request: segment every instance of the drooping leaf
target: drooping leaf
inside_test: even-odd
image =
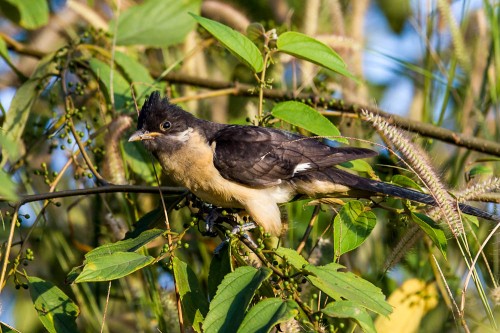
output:
[[[30,294],[36,311],[37,311],[39,318],[47,331],[54,333],[68,333],[77,332],[76,318],[78,317],[80,311],[77,305],[61,290],[50,282],[44,280],[37,277],[29,276],[28,281]]]
[[[101,89],[105,91],[109,101],[111,102],[110,94],[113,93],[114,101],[114,105],[117,110],[123,109],[127,103],[132,101],[130,90],[130,85],[124,77],[115,69],[111,75],[112,68],[109,65],[95,58],[91,58],[89,61],[89,67],[101,84]]]
[[[117,45],[144,45],[156,47],[165,47],[181,43],[185,38],[188,33],[194,29],[195,24],[188,15],[189,12],[199,13],[201,4],[201,0],[148,0],[141,4],[133,6],[124,11],[118,18],[118,22],[113,21],[110,25],[110,32],[115,32],[115,24],[118,24],[116,31],[116,41]]]
[[[447,241],[446,236],[443,230],[429,217],[423,214],[419,213],[413,213],[412,211],[411,216],[412,221],[419,225],[419,226],[431,239],[441,252],[446,259]]]
[[[231,246],[226,242],[223,247],[218,250],[217,254],[214,254],[210,264],[208,279],[208,294],[210,300],[214,298],[216,294],[218,286],[220,285],[226,275],[232,272],[231,251]]]
[[[282,34],[278,37],[277,44],[278,50],[296,57],[313,63],[336,72],[347,77],[357,80],[347,69],[345,63],[339,55],[328,46],[313,38],[304,34],[290,31]]]
[[[264,67],[263,58],[261,53],[257,47],[252,41],[242,34],[221,23],[202,17],[192,14],[191,14],[196,21],[211,34],[234,55],[241,61],[256,73],[258,73],[262,71]]]
[[[265,280],[269,278],[272,272],[271,269],[264,267],[258,269],[248,266],[238,267],[234,272],[226,275],[219,287],[213,300],[211,301],[209,311],[203,324],[203,331],[207,333],[218,332],[222,333],[227,332],[233,332],[240,325],[244,318],[248,306],[253,297],[255,292]]]
[[[285,102],[279,103],[274,106],[271,113],[275,117],[283,120],[293,125],[298,126],[320,136],[340,136],[340,132],[334,124],[316,110],[305,104],[295,101],[287,101]],[[346,139],[340,138],[331,138],[331,140],[335,140],[339,142],[347,143]]]
[[[248,312],[236,333],[265,333],[270,332],[272,328],[281,323],[289,321],[297,315],[299,311],[299,306],[294,300],[284,300],[280,298],[268,298],[254,305]]]
[[[5,117],[5,120],[2,126],[2,129],[5,134],[6,139],[10,142],[19,143],[19,150],[25,149],[21,145],[22,141],[21,137],[25,128],[32,106],[38,95],[38,87],[41,82],[41,79],[47,76],[47,74],[52,73],[55,67],[52,61],[53,54],[49,54],[39,62],[36,69],[28,81],[25,82],[18,88]],[[0,162],[0,167],[1,169],[10,158],[9,151],[7,145],[2,145],[1,152],[2,159]]]
[[[185,263],[177,257],[173,257],[173,271],[175,278],[175,280],[179,290],[179,295],[181,300],[184,317],[196,332],[202,332],[201,327],[204,318],[208,311],[209,305],[205,295],[199,285],[197,277],[193,270]]]
[[[152,263],[155,259],[150,256],[146,256],[133,252],[115,252],[109,255],[94,257],[90,260],[87,261],[82,271],[75,281],[76,283],[89,282],[97,282],[108,281],[120,278],[130,274]]]
[[[361,245],[367,238],[375,226],[376,222],[376,215],[370,211],[364,211],[364,206],[360,201],[354,200],[344,204],[334,219],[334,254],[335,258],[341,257],[341,255],[354,249]]]
[[[366,311],[366,310],[353,302],[344,300],[340,300],[338,301],[332,302],[322,309],[321,312],[330,317],[339,318],[352,318],[357,322],[364,332],[369,333],[377,333],[373,321],[371,317]]]
[[[343,266],[335,263],[331,263],[327,265],[318,267],[312,265],[308,265],[304,268],[315,275],[307,275],[306,278],[316,287],[337,301],[342,299],[351,301],[355,304],[382,315],[388,315],[392,310],[390,305],[386,302],[385,297],[381,290],[368,281],[350,272],[339,271]]]
[[[0,2],[0,9],[7,18],[24,28],[29,29],[36,29],[48,23],[49,13],[49,8],[47,0],[4,0]]]

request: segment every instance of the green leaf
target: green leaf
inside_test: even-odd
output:
[[[343,254],[352,250],[360,246],[367,238],[375,226],[376,222],[376,215],[370,211],[364,211],[364,206],[360,201],[354,200],[344,204],[334,219],[334,255],[336,259]]]
[[[133,252],[160,236],[166,231],[158,229],[152,229],[142,232],[138,237],[123,240],[112,243],[108,243],[100,246],[92,250],[85,254],[85,258],[87,262],[92,261],[99,257],[104,256],[108,256],[116,252]]]
[[[120,278],[130,274],[154,262],[154,258],[150,256],[146,256],[133,252],[116,252],[105,256],[94,257],[90,260],[88,260],[82,271],[75,281],[76,283],[89,282],[97,282],[108,281]]]
[[[29,276],[28,281],[30,294],[36,311],[37,311],[39,318],[45,328],[51,333],[78,332],[76,321],[80,311],[77,305],[60,289],[51,283],[37,277]]]
[[[187,34],[194,29],[195,25],[186,13],[192,12],[199,13],[201,4],[201,0],[148,0],[139,5],[132,6],[122,13],[118,18],[118,24],[114,20],[110,25],[110,33],[115,31],[115,24],[117,24],[116,33],[116,41],[117,45],[133,45],[137,44],[158,47],[165,47],[183,42]]]
[[[296,251],[292,249],[283,247],[278,247],[280,248],[276,249],[275,253],[282,258],[287,260],[293,267],[300,270],[304,266],[309,264],[307,260],[301,255]]]
[[[4,0],[0,2],[0,9],[7,18],[24,28],[29,29],[36,29],[48,23],[49,13],[49,7],[46,0]]]
[[[469,179],[472,179],[478,176],[485,176],[483,175],[489,176],[493,175],[493,173],[492,169],[487,166],[483,165],[477,165],[475,166],[469,170],[468,174],[467,174]]]
[[[7,46],[3,38],[0,37],[0,57],[1,57],[7,60],[10,60],[10,55],[9,57]]]
[[[228,243],[224,243],[226,244],[213,257],[210,264],[208,279],[208,295],[210,300],[214,298],[216,294],[218,286],[223,280],[226,275],[232,272],[231,251],[231,247]]]
[[[10,177],[4,170],[0,169],[0,184],[2,184],[0,187],[0,198],[3,200],[14,202],[18,200],[19,198],[16,192],[16,185],[12,180]]]
[[[237,332],[240,333],[265,333],[269,332],[278,324],[289,321],[299,313],[299,306],[295,301],[289,300],[285,301],[280,298],[268,298],[258,303],[249,310]]]
[[[196,332],[202,332],[201,327],[204,318],[208,311],[209,305],[207,300],[199,285],[197,277],[193,270],[185,263],[177,257],[173,257],[173,271],[175,278],[175,280],[179,290],[179,295],[181,300],[184,317]]]
[[[40,83],[40,80],[53,70],[55,66],[52,62],[53,54],[49,54],[40,61],[35,71],[32,75],[29,80],[24,83],[18,88],[5,117],[5,118],[2,128],[5,134],[5,138],[10,142],[18,143],[22,142],[22,135],[26,125],[32,106],[38,95],[38,90],[37,88]],[[2,159],[0,163],[0,168],[3,167],[10,157],[9,151],[9,147],[2,145],[0,155]],[[21,146],[19,149],[23,149]]]
[[[411,215],[412,221],[419,225],[422,230],[430,237],[433,242],[438,248],[446,260],[447,241],[446,236],[443,230],[429,217],[423,214],[419,213],[413,213],[412,211]]]
[[[206,333],[218,332],[222,333],[227,332],[233,332],[240,325],[244,318],[246,310],[256,291],[264,281],[270,277],[272,270],[266,267],[262,267],[258,269],[248,266],[244,266],[238,268],[233,272],[225,276],[217,291],[216,295],[210,304],[209,311],[203,324],[203,331]]]
[[[271,112],[274,117],[281,119],[293,125],[298,126],[320,136],[341,136],[340,132],[334,124],[316,110],[305,104],[295,101],[287,101],[285,102],[279,103],[274,106]],[[330,139],[340,142],[347,143],[347,140],[340,138],[334,138]]]
[[[347,69],[345,64],[341,57],[334,51],[330,47],[315,39],[306,35],[296,32],[285,32],[278,37],[277,44],[277,49],[282,52],[289,54],[296,57],[313,63],[343,75],[354,79],[358,81]]]
[[[116,63],[124,74],[129,83],[134,83],[133,88],[136,94],[137,102],[138,106],[142,104],[145,96],[155,90],[162,90],[162,84],[156,83],[149,73],[148,69],[136,60],[124,53],[117,51],[116,50],[114,59]]]
[[[342,299],[351,301],[356,305],[361,306],[382,315],[388,315],[392,310],[391,306],[385,301],[385,297],[381,290],[368,281],[350,272],[339,271],[343,266],[335,263],[331,263],[327,265],[318,267],[312,265],[308,265],[304,268],[315,275],[307,275],[306,278],[316,287],[337,301]]]
[[[156,183],[156,179],[154,173],[153,164],[151,163],[151,159],[149,154],[146,150],[142,144],[126,143],[123,146],[124,158],[127,164],[133,172],[141,178],[148,184],[152,185]],[[156,160],[153,163],[157,163]]]
[[[407,188],[411,188],[416,190],[422,192],[422,187],[420,186],[414,181],[410,178],[403,175],[395,175],[391,178],[391,182],[397,185]]]
[[[111,102],[110,95],[111,91],[113,91],[114,103],[115,109],[119,110],[125,108],[127,102],[131,102],[132,100],[130,89],[130,85],[127,81],[118,71],[114,70],[112,78],[113,78],[113,82],[111,86],[111,67],[107,64],[95,58],[90,58],[89,63],[90,69],[101,84],[101,89],[105,91],[109,101]]]
[[[351,318],[355,320],[360,326],[364,332],[371,333],[377,333],[375,326],[371,317],[366,311],[365,309],[361,307],[350,301],[341,300],[327,304],[327,306],[320,311],[328,316],[336,318]]]
[[[374,173],[373,169],[369,163],[364,160],[358,159],[359,160],[354,160],[339,164],[342,166],[348,168],[353,171],[367,173],[370,177],[376,176],[375,171]]]
[[[235,56],[246,65],[253,70],[254,73],[258,73],[262,71],[264,67],[263,58],[261,53],[257,47],[249,38],[225,25],[215,21],[206,18],[191,14],[196,21],[211,34]]]

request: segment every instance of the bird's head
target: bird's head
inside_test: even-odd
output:
[[[153,152],[163,151],[170,152],[182,146],[189,138],[193,130],[193,126],[197,123],[195,117],[178,106],[169,102],[168,98],[161,98],[160,93],[156,91],[151,94],[146,100],[139,114],[137,130],[129,139],[129,142],[134,141],[142,141],[146,148]]]

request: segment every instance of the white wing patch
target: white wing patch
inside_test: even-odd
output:
[[[299,163],[301,164],[297,164],[293,171],[293,175],[294,175],[299,172],[302,172],[308,170],[312,167],[311,164],[312,163]]]

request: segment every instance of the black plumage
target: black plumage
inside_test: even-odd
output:
[[[168,99],[161,99],[159,93],[155,92],[146,101],[139,115],[138,130],[131,136],[130,141],[141,140],[147,149],[155,155],[164,169],[181,185],[186,187],[202,199],[218,206],[240,208],[246,209],[256,222],[275,234],[279,233],[281,222],[277,204],[286,202],[298,195],[305,195],[311,197],[324,197],[341,193],[347,195],[353,190],[365,192],[365,196],[381,194],[395,196],[435,206],[436,202],[430,195],[390,184],[360,177],[335,167],[338,164],[355,159],[373,157],[377,153],[369,149],[349,147],[331,147],[314,138],[310,138],[276,129],[253,126],[229,125],[210,122],[195,117],[178,106],[169,103]],[[466,213],[498,221],[498,217],[465,204],[460,204],[461,210]]]

